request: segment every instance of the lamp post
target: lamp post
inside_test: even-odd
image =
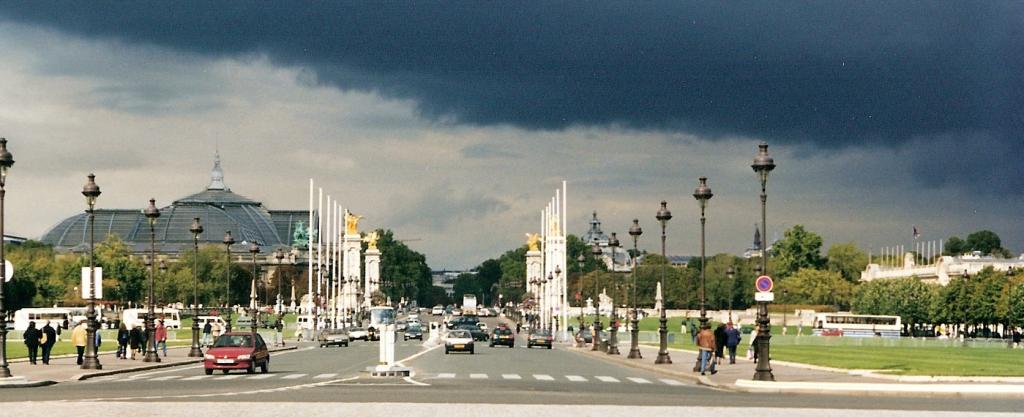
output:
[[[671,364],[672,361],[667,349],[667,335],[666,298],[663,294],[662,306],[660,310],[659,327],[659,351],[656,359],[655,364]],[[666,248],[666,227],[668,222],[672,217],[671,211],[667,210],[667,201],[662,201],[661,206],[656,215],[656,219],[660,222],[661,228],[661,253],[667,263]],[[667,294],[664,278],[664,269],[662,269],[660,278],[661,287],[664,294]]]
[[[155,266],[154,262],[156,258],[155,251],[155,225],[157,220],[160,216],[160,212],[155,205],[155,199],[151,197],[149,206],[144,209],[143,213],[147,219],[151,230],[150,279],[148,301],[148,312],[145,318],[146,340],[146,350],[144,358],[144,362],[160,362],[160,358],[157,354],[155,336],[155,313],[154,309],[155,301]]]
[[[8,151],[6,146],[7,140],[4,138],[0,138],[0,265],[0,298],[0,378],[9,378],[11,375],[7,360],[6,342],[7,336],[7,324],[6,311],[3,305],[3,290],[7,279],[6,274],[6,260],[4,252],[4,243],[3,239],[4,235],[4,202],[6,177],[9,170],[12,166],[14,162],[12,154]]]
[[[161,259],[158,266],[159,272],[159,277],[166,283],[166,275],[168,268],[166,264],[164,259]],[[157,304],[166,303],[166,286],[161,288],[160,295],[155,298]],[[163,313],[163,306],[161,309],[161,313]]]
[[[733,295],[735,283],[734,279],[735,275],[735,270],[733,266],[729,266],[726,271],[726,275],[728,279],[729,283],[729,296],[728,309],[729,307],[728,316],[728,321],[732,323],[732,317],[733,301],[734,295]]]
[[[96,350],[95,342],[98,325],[96,318],[95,293],[96,295],[95,281],[94,233],[95,207],[97,198],[101,194],[99,186],[95,182],[95,175],[90,173],[87,182],[83,188],[82,194],[85,196],[88,208],[90,236],[89,257],[90,264],[89,269],[89,302],[86,314],[87,320],[87,325],[86,344],[84,357],[81,369],[102,369]]]
[[[561,281],[560,276],[562,272],[560,266],[556,265],[555,270],[555,280],[552,286],[559,287],[557,291],[552,291],[552,295],[555,300],[553,304],[556,308],[552,310],[552,314],[553,322],[552,331],[554,334],[554,329],[563,329],[567,327],[567,323],[561,323],[560,320],[563,310],[569,307],[566,305],[561,305],[562,298],[560,294],[561,290]],[[555,310],[557,310],[557,315],[555,311]]]
[[[703,330],[708,324],[708,319],[706,315],[706,290],[705,286],[706,278],[705,230],[705,222],[706,224],[705,212],[709,200],[714,196],[711,190],[706,184],[707,178],[703,176],[699,178],[699,184],[692,196],[698,201],[701,211],[700,224],[701,222],[701,276],[700,299],[700,329]],[[700,371],[700,359],[698,355],[693,371]]]
[[[612,302],[609,343],[606,353],[610,355],[619,355],[617,334],[618,322],[615,299],[613,299]],[[620,244],[615,232],[612,232],[608,245],[612,250],[612,276],[614,285],[616,289],[615,297],[618,297],[618,284],[614,274],[615,272],[615,263],[616,249]]]
[[[546,325],[549,331],[553,331],[554,327],[554,317],[552,303],[552,283],[554,280],[553,274],[549,272],[543,285],[544,285],[545,302],[544,313],[547,318],[547,321]]]
[[[760,326],[756,339],[758,359],[753,380],[759,380],[774,381],[769,355],[770,349],[770,321],[766,302],[759,302],[757,322]],[[751,166],[759,178],[761,186],[761,192],[760,196],[762,220],[762,236],[766,237],[766,185],[770,172],[776,167],[773,158],[768,154],[768,144],[762,141],[759,145],[759,152],[755,157]],[[766,244],[762,244],[761,269],[767,275],[767,259]]]
[[[200,330],[198,320],[198,259],[199,255],[198,250],[199,238],[204,229],[200,222],[200,218],[195,217],[189,229],[193,236],[194,245],[193,286],[193,311],[192,334],[192,342],[188,357],[203,357],[203,353],[199,344],[199,335]]]
[[[583,285],[583,271],[586,259],[582,252],[577,258],[577,265],[579,270],[578,283],[578,287],[579,289],[577,298],[580,307],[578,323],[579,325],[579,331],[582,332],[584,325],[584,305],[582,293]]]
[[[260,246],[254,241],[250,246],[249,251],[252,256],[252,291],[250,296],[251,312],[251,330],[254,343],[255,343],[258,325],[258,316],[257,295],[256,297],[258,283],[257,256],[260,252]]]
[[[226,282],[225,305],[225,309],[227,310],[226,327],[227,332],[232,332],[232,312],[230,294],[231,261],[231,255],[230,248],[235,242],[230,230],[227,230],[223,240],[226,250],[226,257],[225,278]]]
[[[638,219],[634,219],[632,224],[628,231],[634,242],[632,275],[633,299],[633,315],[631,323],[631,348],[627,358],[630,359],[641,359],[642,356],[638,346],[639,326],[637,303],[637,281],[636,277],[637,261],[639,254],[637,247],[638,239],[642,233],[642,229],[638,223]]]
[[[281,291],[281,276],[283,272],[282,268],[283,262],[285,255],[281,249],[277,249],[274,256],[277,262],[277,266],[278,270],[275,275],[277,275],[277,292],[275,305],[277,308],[279,314],[283,313],[283,301]]]
[[[595,270],[595,286],[594,299],[596,300],[592,334],[592,351],[598,351],[600,343],[601,322],[600,315],[600,291],[598,283],[599,275]],[[591,249],[591,253],[595,260],[604,254],[602,250],[595,242]]]

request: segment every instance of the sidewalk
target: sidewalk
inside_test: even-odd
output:
[[[994,381],[973,382],[969,377],[959,381],[924,382],[894,378],[890,375],[873,375],[870,371],[837,369],[777,361],[771,363],[775,381],[753,381],[755,362],[738,357],[735,364],[730,365],[727,358],[717,369],[718,374],[702,376],[692,370],[697,357],[696,351],[668,349],[673,364],[654,365],[658,351],[658,347],[639,345],[643,359],[626,359],[630,346],[627,334],[626,340],[620,342],[619,348],[621,355],[608,355],[603,352],[593,352],[586,348],[574,348],[567,345],[567,349],[623,365],[691,380],[700,384],[721,389],[744,392],[803,393],[817,393],[867,395],[969,395],[1024,397],[1024,380],[1017,378],[1008,378]]]
[[[134,359],[117,359],[114,352],[98,354],[102,370],[86,370],[77,365],[77,355],[55,356],[50,358],[50,365],[43,365],[40,359],[35,366],[26,361],[21,361],[9,363],[9,368],[13,376],[6,381],[0,379],[0,388],[31,387],[50,385],[62,382],[83,380],[103,376],[199,363],[203,358],[187,357],[191,346],[169,347],[166,358],[159,350],[160,362],[143,362],[141,357]],[[293,342],[289,342],[287,347],[269,347],[271,352],[296,349],[297,345]]]

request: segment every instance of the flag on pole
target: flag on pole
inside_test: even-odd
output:
[[[920,237],[920,234],[918,229],[915,224],[914,226],[913,224],[913,237],[916,239]]]

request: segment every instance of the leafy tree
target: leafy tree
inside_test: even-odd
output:
[[[1001,238],[995,233],[988,230],[981,230],[967,235],[966,244],[970,251],[979,251],[986,255],[997,254],[1002,254]]]
[[[431,294],[433,285],[431,278],[431,272],[424,255],[411,249],[403,243],[395,239],[392,231],[380,229],[376,231],[379,237],[377,244],[378,248],[381,252],[381,277],[391,283],[383,287],[386,296],[390,296],[393,301],[397,301],[400,297],[405,296],[417,300],[418,305],[434,305],[430,302],[436,301],[435,294]]]
[[[854,243],[845,243],[843,244],[835,244],[830,247],[827,254],[827,270],[840,273],[843,278],[849,282],[856,283],[860,280],[860,273],[865,270],[868,262],[867,255],[858,249]]]
[[[977,275],[970,278],[968,302],[968,321],[974,324],[983,324],[996,323],[1002,321],[997,314],[997,306],[1002,293],[1007,283],[1007,278],[1005,274],[996,271],[991,267],[986,267]]]
[[[822,264],[821,254],[822,238],[815,233],[805,230],[802,225],[795,225],[794,227],[786,231],[783,238],[774,244],[773,251],[778,262],[778,268],[776,272],[780,279],[784,279],[802,268],[818,269]]]
[[[854,286],[837,272],[803,268],[779,283],[778,293],[786,294],[779,302],[790,304],[814,304],[835,305],[845,308],[849,306],[853,296]]]
[[[967,243],[959,237],[955,236],[952,236],[946,240],[943,251],[943,255],[950,256],[956,256],[960,255],[969,251],[969,247]]]
[[[1008,309],[1006,317],[1010,325],[1016,327],[1024,327],[1024,283],[1019,283],[1012,286],[1009,292],[1008,290],[1009,298]]]
[[[133,258],[130,248],[117,235],[109,235],[105,241],[96,245],[95,253],[97,266],[103,267],[105,296],[109,300],[117,300],[123,303],[131,302],[138,303],[142,301],[145,295],[144,291],[146,287],[147,271],[141,259]]]
[[[463,273],[456,278],[453,284],[453,293],[455,300],[460,301],[462,300],[464,295],[468,294],[479,295],[482,291],[482,290],[479,284],[480,282],[473,273]]]

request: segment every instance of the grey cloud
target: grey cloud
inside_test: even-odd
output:
[[[489,159],[493,158],[510,159],[521,159],[523,156],[517,153],[504,148],[500,144],[492,143],[481,143],[464,147],[461,151],[462,156],[469,159]]]
[[[436,232],[443,232],[455,224],[471,219],[478,219],[483,216],[503,213],[509,209],[510,205],[493,196],[483,193],[454,188],[446,184],[431,186],[416,195],[399,197],[394,200],[397,207],[389,216],[392,221],[388,224],[398,227],[415,224],[419,227]]]

